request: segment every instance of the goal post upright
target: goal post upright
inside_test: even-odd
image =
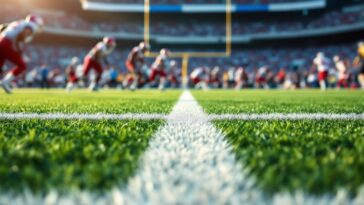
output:
[[[225,27],[226,31],[225,40],[225,52],[172,52],[171,57],[182,58],[182,69],[181,73],[182,77],[182,87],[187,89],[188,85],[188,67],[189,59],[192,58],[218,57],[230,57],[232,52],[232,5],[231,0],[225,0],[226,11],[226,17],[225,15],[226,20]],[[150,0],[144,0],[144,42],[150,45]],[[157,57],[159,54],[159,52],[154,52],[150,51],[146,53],[146,57]]]

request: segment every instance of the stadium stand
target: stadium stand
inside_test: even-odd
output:
[[[346,25],[350,25],[363,22],[364,16],[364,7],[359,10],[351,11],[344,11],[336,10],[330,11],[318,17],[305,22],[298,22],[293,19],[285,22],[253,22],[255,21],[241,23],[234,22],[232,26],[233,30],[233,35],[240,35],[264,33],[273,33],[304,30],[328,28]],[[51,28],[90,31],[98,31],[116,33],[120,32],[129,33],[143,33],[143,24],[137,21],[117,22],[99,22],[95,24],[81,17],[71,13],[48,12],[43,14],[47,27]],[[197,22],[190,20],[185,21],[176,19],[169,19],[164,21],[152,24],[150,34],[155,35],[184,36],[225,36],[225,22],[216,22],[212,23],[205,20],[205,22]],[[1,17],[2,21],[10,21],[24,16],[27,12],[25,11],[15,14],[9,9],[2,8]]]
[[[163,5],[172,4],[223,4],[227,1],[223,0],[150,0],[151,4],[165,4]],[[281,3],[303,2],[305,1],[301,0],[234,0],[231,2],[241,4],[262,4]],[[102,2],[108,2],[126,4],[144,4],[144,0],[107,0]],[[89,0],[92,2],[101,2],[100,0]],[[317,1],[315,0],[308,0],[311,1]]]

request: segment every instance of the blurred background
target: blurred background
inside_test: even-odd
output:
[[[361,87],[358,81],[359,69],[351,63],[357,55],[357,43],[364,38],[364,2],[360,0],[232,0],[232,55],[228,57],[190,58],[188,66],[189,73],[202,66],[208,70],[208,81],[211,87],[233,88],[238,74],[245,81],[242,87],[295,88],[318,87],[317,74],[312,65],[313,60],[318,52],[323,52],[330,60],[337,54],[347,63],[347,86],[354,89]],[[0,22],[4,23],[23,18],[30,13],[41,14],[45,20],[45,29],[26,50],[29,60],[27,73],[15,83],[19,87],[39,87],[42,70],[47,70],[47,80],[50,87],[64,87],[67,81],[64,71],[73,56],[82,59],[93,46],[104,36],[112,36],[118,39],[118,49],[109,57],[113,68],[104,73],[103,82],[105,86],[121,86],[126,73],[125,62],[128,52],[144,39],[144,0],[138,0],[11,0],[0,0]],[[226,13],[225,0],[150,0],[150,36],[152,50],[157,51],[162,48],[167,48],[173,51],[196,51],[219,52],[225,49],[226,26],[225,21]],[[338,73],[333,62],[329,74],[329,86],[337,88]],[[264,85],[260,85],[257,80],[264,76]],[[180,68],[182,59],[175,59]],[[154,59],[150,58],[147,63],[152,64]],[[176,72],[178,82],[180,82],[179,72]],[[179,83],[174,87],[180,87]]]

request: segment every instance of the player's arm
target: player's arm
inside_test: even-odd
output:
[[[0,24],[0,33],[2,33],[8,26],[8,24]]]
[[[104,63],[106,66],[110,66],[110,64],[107,56],[106,55],[103,59]]]
[[[361,57],[360,56],[356,56],[358,57],[355,57],[353,61],[353,65],[354,67],[358,67],[361,61]]]
[[[15,41],[15,45],[16,49],[18,52],[22,52],[24,49],[25,44],[30,42],[33,38],[33,30],[31,28],[27,27],[18,35]]]

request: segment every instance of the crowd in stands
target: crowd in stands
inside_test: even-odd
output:
[[[335,10],[328,12],[317,18],[307,22],[294,20],[288,21],[266,22],[253,21],[241,23],[233,21],[232,28],[233,35],[243,35],[269,33],[273,33],[289,31],[301,31],[309,29],[314,29],[327,28],[358,23],[363,22],[364,18],[364,9],[351,12],[343,12]],[[225,36],[226,28],[225,22],[213,22],[215,23],[201,21],[199,22],[188,20],[183,20],[182,22],[178,22],[178,20],[168,19],[164,21],[152,22],[151,23],[150,31],[151,35],[184,36]],[[79,29],[89,31],[94,31],[132,33],[143,33],[144,26],[142,22],[113,22],[92,24],[75,15],[67,15],[49,18],[47,16],[47,25],[51,27],[71,29]]]
[[[174,4],[172,5],[189,4],[225,4],[227,0],[150,0],[151,5],[152,4],[163,5],[167,5]],[[318,1],[316,0],[232,0],[232,3],[238,4],[257,5],[257,4],[261,5],[265,5],[275,3],[286,3],[312,1]],[[104,3],[105,2],[110,3],[131,4],[144,4],[144,0],[88,0],[91,2],[100,2]]]
[[[336,10],[330,11],[316,18],[312,19],[307,22],[302,20],[295,20],[267,22],[254,21],[242,22],[233,21],[232,28],[233,35],[242,35],[298,31],[313,29],[327,28],[358,23],[363,22],[364,18],[364,8],[352,11],[342,11]],[[143,22],[130,21],[124,22],[102,22],[92,23],[76,15],[56,12],[44,13],[45,24],[47,28],[68,29],[75,30],[96,32],[98,31],[114,33],[123,33],[142,34],[144,27]],[[224,36],[226,32],[225,22],[211,22],[184,20],[181,22],[175,19],[169,19],[156,22],[151,21],[150,35],[175,36]],[[27,13],[18,12],[14,15],[13,9],[7,9],[5,7],[0,9],[0,16],[1,22],[7,22],[21,18]]]
[[[347,74],[347,83],[344,87],[351,88],[358,88],[360,85],[357,79],[359,69],[351,64],[356,55],[356,45],[351,44],[347,45],[285,49],[275,49],[271,48],[261,49],[253,49],[241,51],[235,50],[230,58],[194,58],[190,59],[188,71],[191,75],[196,69],[204,68],[205,72],[203,80],[208,88],[235,88],[237,84],[236,80],[239,76],[243,76],[244,81],[238,88],[304,88],[311,87],[315,88],[319,86],[318,82],[317,71],[313,65],[313,60],[318,52],[323,52],[330,60],[336,55],[341,57],[348,67]],[[83,48],[67,47],[45,46],[38,45],[30,47],[27,52],[29,60],[28,72],[17,82],[17,86],[46,87],[65,87],[67,80],[67,76],[65,70],[72,57],[77,56],[80,60],[86,55],[88,48]],[[116,87],[122,88],[127,76],[127,70],[124,64],[126,58],[129,50],[118,50],[109,57],[112,66],[105,71],[101,81],[103,86]],[[338,80],[338,73],[332,60],[329,72],[328,83],[329,87],[336,87]],[[178,70],[175,77],[178,83],[174,87],[181,87],[181,79],[180,70]],[[151,65],[154,59],[148,59],[146,64]],[[179,69],[181,64],[181,59],[176,59]],[[151,85],[141,83],[141,87],[146,86],[150,87]],[[145,75],[147,80],[149,74],[147,69]],[[190,78],[191,86],[196,86]]]

